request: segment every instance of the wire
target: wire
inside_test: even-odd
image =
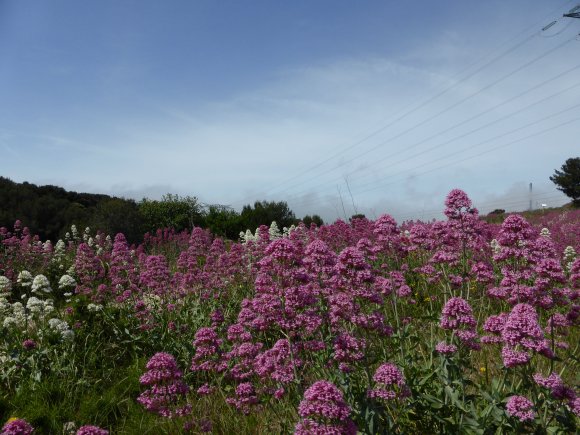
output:
[[[458,81],[447,87],[438,93],[416,105],[412,106],[409,110],[405,109],[402,114],[398,115],[395,119],[375,130],[361,139],[314,165],[296,175],[289,178],[271,187],[269,191],[278,189],[289,182],[293,181],[310,172],[320,167],[371,138],[430,103],[475,75],[494,63],[516,50],[528,42],[541,32],[535,32],[520,42],[501,53],[482,65],[474,71],[465,76]],[[485,58],[492,54],[500,48],[506,45],[524,33],[537,26],[539,24],[535,23],[508,39],[482,57]],[[557,12],[566,4],[572,2],[568,0],[553,10],[548,15],[550,16]],[[461,72],[453,77],[457,76],[468,70],[482,60],[478,59],[479,60],[471,64]],[[235,202],[240,204],[246,202],[247,198],[241,201]]]
[[[574,67],[563,72],[530,88],[525,91],[498,104],[454,125],[411,145],[406,146],[404,150],[391,153],[379,159],[372,162],[370,166],[375,166],[382,162],[395,156],[402,152],[406,152],[420,145],[459,127],[516,100],[545,85],[571,72],[580,68],[580,63]],[[545,97],[518,110],[512,112],[484,125],[431,147],[423,150],[406,158],[402,159],[381,168],[383,170],[404,162],[466,137],[485,128],[503,121],[532,108],[562,94],[580,86],[580,81],[547,97]],[[348,176],[361,171],[361,169],[356,169],[346,174]],[[359,178],[364,178],[373,174],[367,174]],[[366,166],[365,170],[370,169]]]
[[[468,151],[510,135],[529,128],[574,109],[580,107],[580,102],[567,108],[521,126],[488,139],[481,141],[476,144],[459,151],[455,151],[442,157],[427,162],[418,166],[414,166],[411,170],[423,167],[435,162],[439,161],[462,152]],[[467,136],[488,126],[508,118],[524,111],[551,98],[556,95],[563,92],[563,90],[553,95],[540,100],[520,110],[514,112],[490,123],[471,131],[434,146],[428,149],[401,160],[383,168],[384,169],[409,160],[430,151]],[[388,176],[388,178],[404,174],[410,170],[408,169]],[[375,180],[358,187],[363,187],[376,184]],[[571,86],[571,88],[580,86],[580,83]],[[307,192],[302,191],[296,194],[299,195]]]
[[[414,178],[469,160],[484,155],[501,148],[505,148],[543,134],[573,123],[580,121],[580,118],[575,118],[518,139],[496,146],[474,155],[470,156],[433,168],[429,169],[418,174],[414,174]],[[469,148],[465,149],[459,152],[468,151],[483,144],[536,124],[545,120],[556,116],[567,111],[580,106],[580,103],[569,108],[549,116],[540,121],[528,124],[515,130],[493,138],[479,143]],[[399,179],[391,182],[379,185],[377,186],[374,182],[374,187],[359,191],[355,190],[354,193],[360,194],[384,188],[391,185],[396,184],[404,180]],[[410,169],[413,170],[427,165],[439,160],[443,160],[448,157],[456,155],[458,153],[453,153]],[[401,175],[410,170],[406,170],[388,177],[389,178]],[[298,204],[305,206],[313,201],[306,201]]]
[[[371,148],[353,157],[350,161],[351,162],[364,156],[388,143],[389,143],[422,126],[444,114],[476,96],[488,90],[494,86],[511,77],[526,68],[530,66],[571,42],[575,38],[570,38],[557,45],[557,46],[546,51],[515,69],[497,79],[475,92],[461,99],[435,114],[430,116],[422,121],[383,141]],[[321,176],[339,169],[347,163],[341,163],[336,167],[331,168],[313,177],[296,184],[293,187],[301,185]]]

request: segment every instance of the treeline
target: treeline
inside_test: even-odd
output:
[[[196,197],[167,194],[160,200],[144,199],[140,201],[100,194],[80,193],[68,191],[58,186],[39,186],[29,183],[16,183],[5,177],[0,177],[0,227],[11,228],[17,219],[44,240],[49,239],[53,241],[63,237],[73,223],[81,229],[87,226],[113,235],[122,231],[130,242],[139,243],[146,232],[153,232],[160,228],[173,228],[177,231],[190,230],[195,226],[207,228],[217,235],[235,240],[239,237],[239,233],[248,229],[254,231],[261,224],[269,225],[275,220],[280,228],[288,227],[299,222],[295,215],[286,202],[257,201],[252,205],[247,205],[239,212],[227,206],[201,204]],[[313,215],[302,218],[306,225],[323,223],[319,216]]]

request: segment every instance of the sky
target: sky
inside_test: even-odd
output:
[[[487,0],[414,1],[271,0],[233,1],[197,0],[152,1],[0,0],[0,175],[18,182],[58,185],[74,191],[104,193],[139,200],[144,197],[157,199],[167,193],[195,196],[203,203],[228,205],[236,209],[257,200],[286,201],[298,217],[316,213],[328,221],[361,213],[372,219],[387,212],[399,220],[440,218],[445,196],[453,187],[465,190],[483,214],[497,208],[523,210],[529,207],[558,206],[569,201],[548,178],[569,158],[580,156],[580,19],[561,17],[580,1],[530,0]]]

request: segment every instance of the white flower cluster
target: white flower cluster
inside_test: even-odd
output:
[[[32,287],[31,289],[32,293],[47,293],[47,294],[52,292],[52,288],[50,287],[50,283],[48,279],[45,275],[40,274],[36,276],[35,276],[33,281],[32,283]]]
[[[273,221],[270,226],[269,230],[270,240],[276,240],[282,237],[282,233],[280,231],[276,222],[274,221]]]
[[[551,237],[551,233],[550,233],[549,229],[544,227],[545,228],[542,228],[540,232],[540,236],[545,238],[549,238]]]
[[[6,304],[5,300],[1,303],[3,315],[2,327],[9,329],[14,328],[22,329],[26,326],[27,322],[27,318],[24,306],[19,302],[11,304]]]
[[[45,300],[41,300],[33,296],[28,299],[26,303],[26,307],[32,317],[37,316],[42,320],[46,315],[51,313],[55,310],[53,305],[53,301],[50,299]]]
[[[247,229],[245,233],[241,231],[239,236],[240,236],[241,243],[245,244],[251,242],[257,241],[259,238],[257,231],[255,237],[252,233],[251,230]]]
[[[288,228],[284,227],[281,233],[278,226],[274,220],[270,225],[269,232],[270,240],[276,240],[282,238],[288,237],[294,231],[296,227],[292,225]],[[257,242],[260,238],[258,230],[257,228],[254,235],[251,230],[247,228],[246,232],[241,231],[239,235],[241,243],[245,244],[249,242]]]
[[[28,271],[27,270],[23,270],[18,274],[17,281],[18,284],[23,287],[28,287],[32,285],[33,278],[32,274]]]
[[[65,254],[66,249],[66,245],[64,241],[61,239],[59,239],[56,244],[54,248],[54,252],[55,256],[57,255],[61,256]]]
[[[86,227],[83,236],[83,240],[84,242],[88,242],[91,238],[90,233],[90,228],[88,227]],[[90,244],[89,246],[91,246]],[[91,242],[92,244],[92,241]]]
[[[53,250],[53,246],[51,241],[50,240],[46,240],[43,245],[43,251],[46,253],[51,253]]]
[[[77,284],[75,279],[71,276],[67,274],[65,274],[59,279],[59,283],[58,285],[60,290],[69,289],[76,286]]]
[[[500,253],[501,249],[501,247],[499,243],[496,239],[492,239],[490,243],[493,253],[494,254],[496,255]]]
[[[87,305],[87,308],[89,312],[94,312],[92,313],[98,312],[103,310],[103,305],[91,303]]]
[[[576,253],[575,249],[571,246],[567,246],[564,250],[563,255],[564,263],[567,270],[571,270],[572,265],[574,262],[576,258]]]
[[[63,341],[71,341],[74,337],[74,332],[70,328],[67,322],[57,318],[53,318],[48,321],[49,327],[54,331],[60,334]]]
[[[12,287],[12,283],[10,279],[5,276],[0,276],[0,297],[6,297],[10,295],[11,293]]]

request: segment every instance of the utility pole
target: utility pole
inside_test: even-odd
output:
[[[529,211],[532,211],[532,183],[529,183]]]
[[[564,14],[563,17],[571,18],[575,18],[580,19],[580,4],[579,4],[568,12],[569,13]]]

